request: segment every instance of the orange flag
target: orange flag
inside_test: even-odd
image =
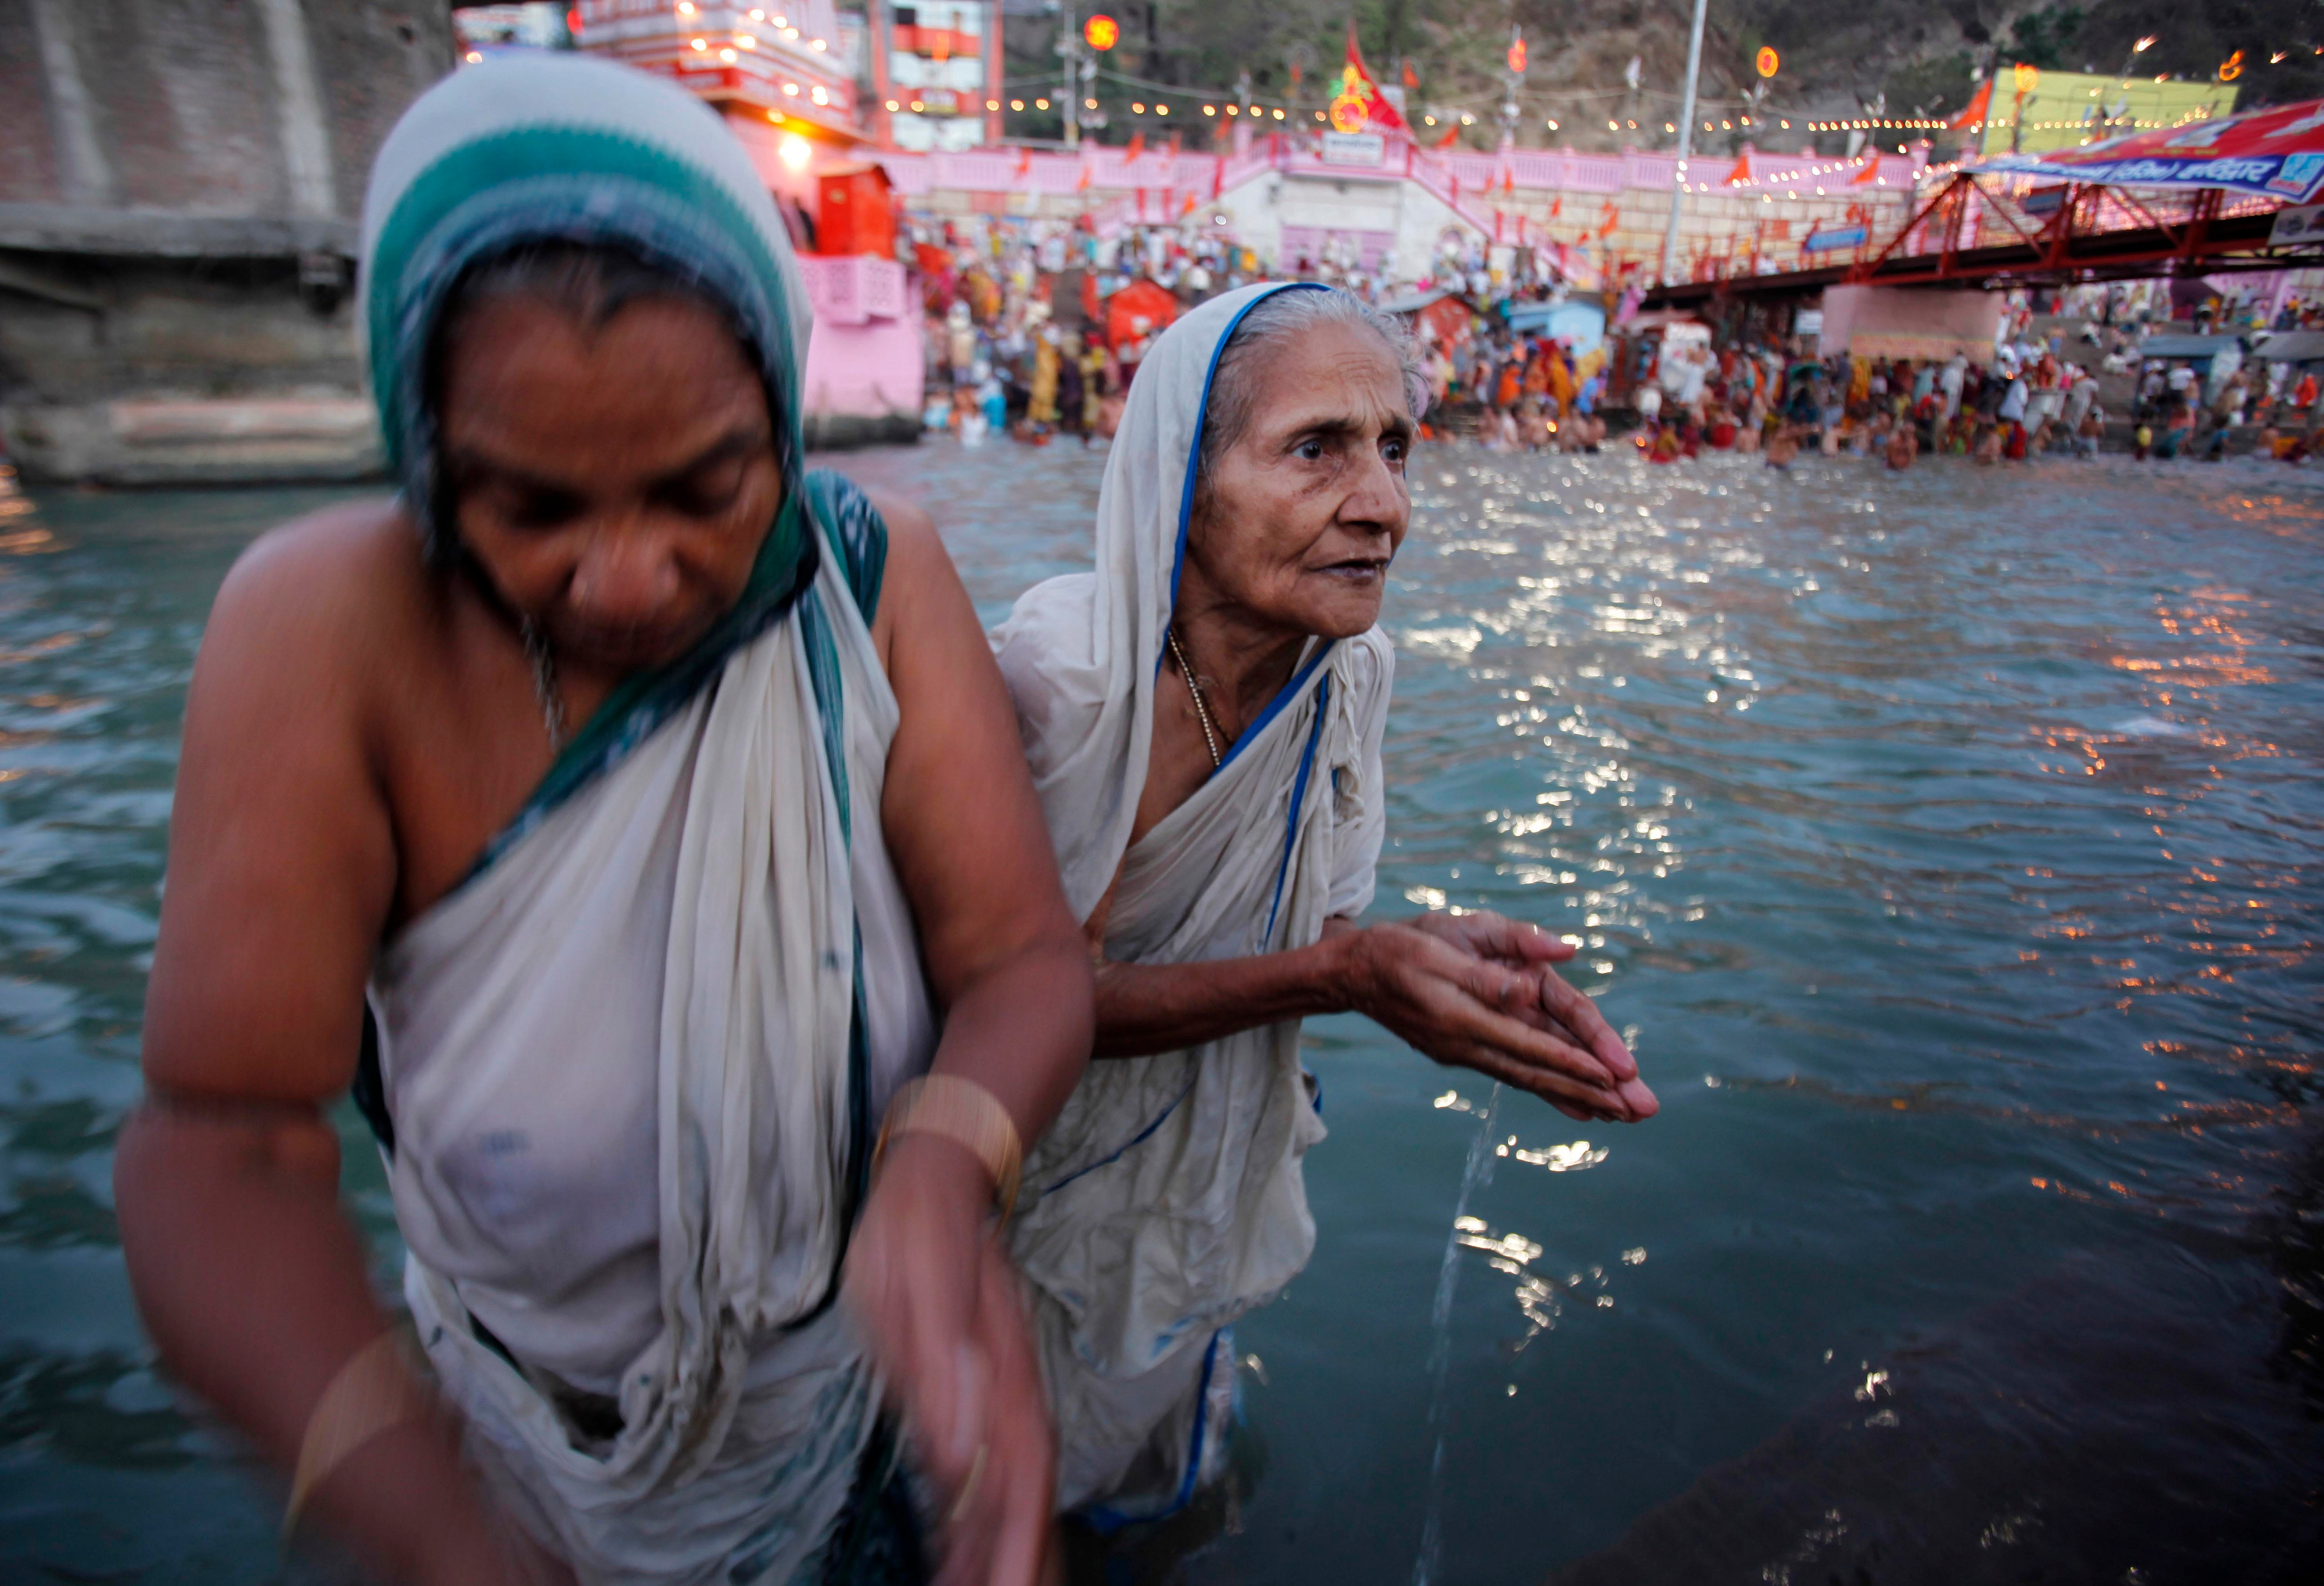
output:
[[[1879,158],[1877,153],[1867,157],[1862,167],[1851,180],[1851,185],[1873,185],[1879,178]]]
[[[1725,185],[1741,186],[1753,183],[1756,180],[1750,166],[1749,156],[1748,152],[1738,158],[1732,170],[1725,180]]]
[[[1449,125],[1441,138],[1435,143],[1434,147],[1440,150],[1452,148],[1457,141],[1460,130],[1458,124]]]
[[[1614,202],[1609,198],[1601,208],[1601,222],[1596,234],[1601,238],[1610,235],[1618,225],[1618,211]]]
[[[1552,207],[1549,214],[1549,218],[1554,220],[1562,215],[1562,192],[1554,198]]]
[[[1513,167],[1505,167],[1501,186],[1505,194],[1514,194],[1514,180]]]
[[[1946,125],[1948,131],[1960,132],[1980,126],[1986,122],[1989,108],[1993,84],[1993,79],[1989,77],[1979,88],[1967,106]]]
[[[1331,124],[1339,131],[1349,133],[1406,130],[1406,124],[1394,106],[1387,100],[1370,74],[1360,56],[1353,18],[1348,23],[1346,54],[1340,84],[1329,108]]]
[[[1086,192],[1091,185],[1092,178],[1090,169],[1085,163],[1081,170],[1075,186],[1075,192]]]
[[[1030,150],[1020,147],[1016,168],[1016,175],[1020,178],[1028,174],[1030,168]]]
[[[1135,161],[1144,153],[1146,142],[1144,131],[1139,131],[1134,134],[1125,152],[1124,159],[1128,161]]]

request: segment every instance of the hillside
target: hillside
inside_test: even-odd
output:
[[[1369,64],[1383,84],[1405,83],[1415,124],[1431,140],[1449,130],[1470,147],[1494,147],[1505,81],[1502,61],[1512,21],[1523,27],[1530,50],[1517,136],[1522,145],[1669,146],[1678,110],[1692,13],[1690,0],[1508,0],[1484,6],[1436,0],[1129,0],[1110,8],[1121,25],[1120,43],[1105,57],[1097,95],[1109,124],[1093,135],[1118,144],[1139,132],[1200,138],[1228,123],[1199,114],[1203,99],[1222,104],[1247,70],[1254,97],[1305,122],[1330,99],[1352,14]],[[2302,0],[2210,0],[2201,8],[2147,0],[2013,4],[2006,0],[1711,0],[1702,60],[1703,117],[1730,124],[1707,140],[1718,151],[1748,138],[1763,148],[1803,147],[1808,121],[1858,116],[1883,94],[1887,117],[1956,114],[1974,91],[1974,70],[2021,60],[2043,68],[2213,78],[2236,50],[2243,50],[2239,102],[2246,106],[2324,97],[2324,23]],[[1028,97],[1056,80],[1056,14],[1035,10],[1047,0],[1011,0],[1007,35],[1012,92],[1028,95],[1026,112],[1009,116],[1013,135],[1061,136],[1058,114],[1036,112]],[[1784,62],[1750,127],[1743,95],[1759,83],[1751,63],[1762,43],[1776,48]],[[1638,59],[1638,89],[1625,86],[1625,67]],[[2157,42],[2134,56],[2135,41],[2151,33]]]

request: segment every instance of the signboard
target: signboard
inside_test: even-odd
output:
[[[2139,133],[2070,149],[1988,156],[1981,169],[2026,174],[2039,179],[2163,189],[2218,188],[2302,206],[2324,197],[2324,100],[2271,106],[2236,115],[2198,119],[2183,125]]]
[[[2324,204],[2284,207],[2276,212],[2269,237],[2270,246],[2312,241],[2324,236]]]
[[[1379,168],[1385,161],[1385,138],[1380,134],[1328,131],[1322,134],[1322,160],[1328,164]]]
[[[1822,330],[1824,313],[1821,308],[1812,309],[1802,309],[1795,312],[1794,326],[1794,335],[1800,337],[1819,337]]]
[[[1813,232],[1803,240],[1801,246],[1803,253],[1831,251],[1859,246],[1868,240],[1868,228],[1861,225]]]

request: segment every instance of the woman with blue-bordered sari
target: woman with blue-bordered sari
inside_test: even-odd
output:
[[[1052,579],[1026,593],[994,638],[1067,886],[1098,965],[1098,1059],[1027,1166],[1010,1245],[1036,1293],[1035,1321],[1060,1436],[1060,1502],[1102,1529],[1175,1513],[1219,1470],[1233,1404],[1232,1321],[1280,1291],[1312,1253],[1302,1157],[1324,1134],[1317,1085],[1298,1059],[1302,1017],[1351,1009],[1366,1012],[1434,1056],[1479,1068],[1586,1116],[1639,1119],[1655,1106],[1625,1048],[1591,1007],[1547,968],[1572,950],[1536,929],[1479,913],[1360,928],[1386,829],[1383,744],[1394,653],[1378,622],[1388,567],[1410,521],[1404,465],[1423,395],[1397,327],[1330,288],[1263,284],[1212,300],[1162,335],[1142,364],[1103,477],[1093,573]]]

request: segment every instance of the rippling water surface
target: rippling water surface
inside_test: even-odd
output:
[[[2306,1580],[2324,1544],[2324,1150],[2304,1117],[2317,1093],[2324,678],[2324,501],[2303,476],[2256,466],[1924,466],[1901,479],[1847,460],[1777,474],[1729,457],[1675,467],[1429,449],[1415,463],[1416,524],[1389,594],[1400,666],[1388,752],[1394,808],[1378,912],[1482,906],[1544,922],[1581,945],[1572,973],[1634,1039],[1665,1109],[1643,1128],[1588,1127],[1423,1061],[1354,1018],[1310,1028],[1332,1137],[1310,1160],[1321,1249],[1286,1298],[1238,1328],[1248,1424],[1235,1496],[1115,1560],[1211,1581],[1409,1581],[1434,1504],[1442,1536],[1428,1578],[1451,1581]],[[272,1514],[226,1440],[182,1414],[152,1369],[122,1277],[109,1201],[110,1140],[131,1097],[184,680],[216,582],[250,534],[320,498],[215,494],[39,497],[0,525],[0,1579],[249,1581],[275,1570]],[[1095,453],[941,446],[840,459],[857,476],[930,507],[988,618],[1031,579],[1083,564],[1102,460]],[[350,1189],[388,1264],[394,1249],[374,1166],[351,1151]],[[1443,1351],[1443,1480],[1432,1488],[1431,1351]],[[1464,1222],[1453,1209],[1491,1108]],[[1451,1302],[1434,1321],[1449,1240]]]

